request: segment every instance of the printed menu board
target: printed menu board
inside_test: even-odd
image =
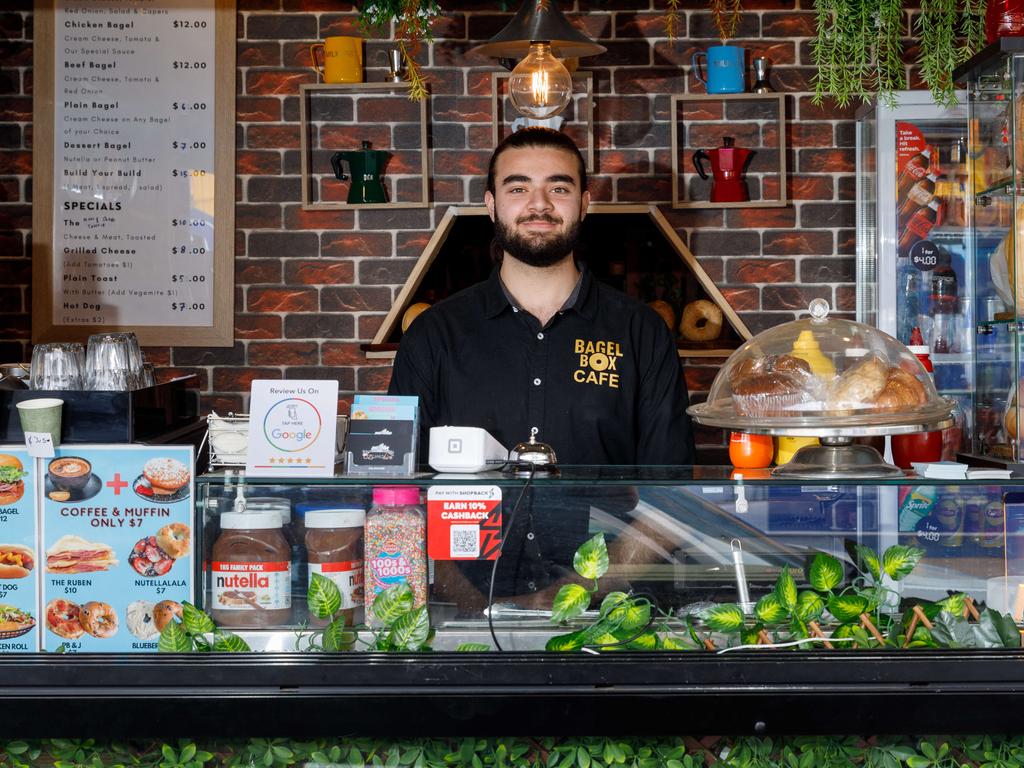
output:
[[[36,547],[37,535],[35,459],[30,458],[24,449],[1,448],[0,453],[0,653],[14,653],[38,650],[39,632],[38,601],[40,572]]]
[[[162,446],[69,446],[58,449],[56,458],[40,461],[43,489],[40,552],[44,570],[42,603],[43,649],[48,650],[103,652],[156,651],[159,631],[173,616],[180,616],[182,601],[193,601],[192,525],[193,468],[191,447]]]
[[[214,0],[163,0],[158,4],[106,0],[61,0],[55,12],[54,109],[54,217],[53,323],[61,325],[212,325],[213,239],[214,82],[212,57],[215,23]]]

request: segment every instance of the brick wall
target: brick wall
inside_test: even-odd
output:
[[[434,23],[435,43],[419,55],[431,81],[433,209],[307,212],[301,209],[298,86],[316,81],[308,62],[308,44],[327,35],[357,33],[351,6],[343,0],[237,0],[236,342],[231,349],[155,348],[146,351],[156,364],[199,374],[205,408],[244,410],[246,389],[252,378],[303,377],[338,378],[343,393],[386,388],[390,367],[363,357],[358,344],[371,339],[448,203],[481,204],[483,172],[490,152],[490,74],[493,67],[467,64],[465,51],[499,31],[510,17],[498,0],[443,0],[447,12]],[[665,39],[659,11],[665,0],[575,0],[570,16],[609,49],[604,55],[583,60],[581,68],[595,72],[597,149],[594,199],[609,202],[656,201],[753,332],[792,318],[815,297],[825,297],[842,312],[854,310],[854,110],[812,105],[809,90],[813,74],[808,46],[815,22],[809,0],[747,0],[736,42],[773,60],[772,84],[788,93],[789,195],[793,203],[784,209],[671,210],[670,94],[701,90],[689,71],[692,52],[718,42],[703,2],[687,0],[679,40]],[[8,0],[0,16],[0,360],[29,357],[32,93],[32,17],[30,0]],[[692,392],[706,391],[720,361],[696,362],[686,372]],[[386,40],[367,42],[370,79],[382,79]],[[721,434],[712,430],[700,439],[721,445]]]

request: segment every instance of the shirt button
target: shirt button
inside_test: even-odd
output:
[[[541,380],[540,378],[536,378],[533,380],[533,384],[536,386],[540,386],[541,382]]]
[[[540,331],[537,335],[538,340],[543,340],[544,338],[544,334],[541,332]]]
[[[520,308],[514,307],[513,308],[514,313],[518,313],[519,309]]]
[[[532,591],[536,590],[536,586],[534,581],[529,581],[527,584],[528,589]]]
[[[535,539],[535,534],[531,531],[526,533],[526,538],[531,541]]]

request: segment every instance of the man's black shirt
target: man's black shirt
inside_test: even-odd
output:
[[[496,268],[488,280],[456,294],[422,313],[405,333],[396,357],[389,393],[420,396],[421,459],[425,464],[430,427],[444,425],[475,426],[485,429],[507,448],[527,439],[535,426],[539,439],[552,445],[561,464],[693,464],[693,439],[686,410],[688,397],[674,342],[662,319],[646,305],[594,280],[584,266],[576,302],[556,314],[544,327],[529,313],[514,306],[505,293]]]

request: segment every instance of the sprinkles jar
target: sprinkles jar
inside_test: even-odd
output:
[[[364,533],[366,622],[372,626],[379,626],[381,622],[373,615],[372,606],[377,595],[387,588],[404,582],[408,583],[413,593],[415,608],[427,603],[427,568],[425,526],[425,512],[419,504],[419,488],[404,486],[384,486],[373,489],[373,505],[367,514]]]

